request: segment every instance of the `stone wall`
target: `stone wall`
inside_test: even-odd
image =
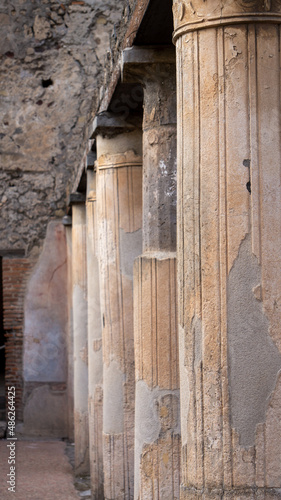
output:
[[[97,107],[99,88],[104,78],[102,66],[110,43],[111,32],[122,16],[123,3],[112,0],[65,1],[61,3],[56,0],[15,0],[12,4],[7,0],[3,0],[0,9],[0,76],[1,82],[0,149],[1,159],[0,182],[0,248],[23,249],[27,252],[41,244],[46,232],[46,225],[50,217],[59,218],[64,215],[71,176],[74,177],[80,162],[87,132],[86,126],[91,114]]]

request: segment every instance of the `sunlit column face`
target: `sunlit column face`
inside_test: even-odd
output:
[[[269,436],[277,434],[276,424],[280,410],[279,398],[280,386],[278,375],[281,366],[280,313],[276,306],[279,302],[280,276],[276,271],[281,259],[280,206],[280,66],[279,62],[280,4],[272,2],[198,2],[174,2],[175,38],[177,54],[178,178],[178,272],[179,294],[179,341],[183,351],[180,360],[183,498],[192,498],[191,487],[196,488],[200,499],[205,488],[221,491],[226,487],[233,493],[237,488],[280,487],[280,479],[275,471],[281,443]]]

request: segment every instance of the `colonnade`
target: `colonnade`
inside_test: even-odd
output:
[[[120,499],[259,499],[280,498],[281,403],[280,266],[281,262],[280,95],[280,33],[281,7],[277,1],[227,1],[174,1],[174,12],[176,56],[172,47],[133,47],[122,52],[122,82],[141,84],[144,92],[142,126],[138,117],[130,115],[124,119],[106,112],[96,117],[91,136],[95,138],[97,157],[94,170],[87,170],[86,205],[78,194],[72,203],[72,263],[74,358],[74,426],[77,471],[91,469],[93,498]]]

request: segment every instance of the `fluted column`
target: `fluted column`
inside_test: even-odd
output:
[[[72,295],[72,216],[66,215],[62,218],[62,222],[65,228],[67,252],[67,287],[68,291],[67,298],[68,320],[67,331],[67,347],[68,367],[67,384],[68,406],[68,439],[74,442],[74,384],[73,365],[74,361],[73,354],[73,318]]]
[[[87,195],[86,208],[87,230],[87,279],[88,301],[88,380],[89,424],[89,448],[92,498],[96,500],[103,498],[103,461],[102,438],[103,406],[103,385],[102,335],[100,301],[99,270],[97,248],[96,186],[96,173],[92,170],[87,170]]]
[[[174,1],[175,41],[177,49],[178,179],[179,188],[178,205],[179,332],[182,355],[180,363],[181,379],[182,468],[183,474],[182,499],[249,499],[279,498],[281,485],[280,466],[281,435],[280,430],[281,402],[281,320],[280,295],[281,283],[280,266],[281,262],[280,103],[280,37],[281,3],[272,1],[212,1]]]
[[[72,275],[73,297],[73,328],[74,350],[74,427],[75,449],[75,472],[82,475],[89,473],[89,439],[88,416],[88,352],[87,329],[87,272],[86,249],[86,227],[85,196],[78,194],[74,194],[74,200],[72,203]]]
[[[136,409],[135,432],[135,500],[141,500],[157,498],[166,499],[179,499],[180,472],[179,373],[177,329],[176,268],[176,104],[175,59],[174,51],[166,48],[147,49],[143,48],[133,48],[125,51],[123,55],[123,73],[125,81],[137,81],[143,84],[144,91],[143,142],[143,254],[135,262],[134,277],[135,351],[136,367]]]
[[[105,500],[133,499],[134,469],[134,417],[135,395],[135,376],[133,322],[133,263],[136,257],[141,254],[142,246],[141,222],[142,218],[142,181],[141,130],[123,131],[110,122],[109,127],[97,127],[97,203],[102,323],[103,355],[103,385],[104,389],[103,410],[104,495]]]

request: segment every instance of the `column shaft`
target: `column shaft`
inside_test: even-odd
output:
[[[134,275],[135,335],[136,377],[135,461],[135,499],[166,498],[179,498],[180,473],[180,435],[178,353],[177,334],[176,279],[176,259],[173,253],[169,254],[163,253],[161,257],[143,256],[136,260]]]
[[[85,204],[78,204],[72,206],[72,246],[73,312],[74,357],[74,425],[75,447],[75,466],[76,474],[89,474],[89,438],[88,415],[88,358],[87,331],[87,274],[86,251],[86,225]]]
[[[99,250],[101,297],[102,325],[103,329],[104,391],[103,421],[104,463],[104,495],[107,500],[133,499],[134,427],[135,379],[133,324],[133,263],[136,257],[141,254],[142,246],[141,220],[142,216],[142,180],[141,157],[136,155],[131,149],[130,133],[125,141],[118,136],[107,140],[97,136],[97,204],[99,227]],[[141,150],[141,137],[139,133],[138,150]],[[122,153],[115,153],[119,147]],[[109,154],[100,154],[105,150]]]
[[[182,498],[190,499],[197,498],[269,498],[267,488],[280,488],[281,484],[276,467],[281,447],[280,437],[274,440],[269,436],[278,436],[276,425],[281,413],[281,381],[278,373],[281,367],[280,302],[280,273],[276,272],[281,262],[280,116],[280,6],[271,2],[229,2],[222,7],[220,2],[213,2],[211,10],[207,3],[199,0],[191,7],[185,2],[174,2],[178,84],[178,182],[180,186],[178,204],[179,313],[181,357],[182,455],[183,479]]]
[[[179,498],[180,482],[180,449],[178,347],[177,339],[176,258],[176,99],[175,64],[156,64],[147,71],[143,69],[142,81],[144,85],[143,153],[143,255],[136,261],[134,274],[136,388],[135,455],[135,499],[143,500],[149,498]]]
[[[72,226],[71,217],[69,217],[68,225],[65,225],[66,240],[67,246],[67,286],[68,292],[67,296],[68,314],[68,325],[67,330],[68,334],[67,339],[68,367],[67,385],[68,403],[68,439],[74,442],[74,389],[73,356],[73,319],[72,296]]]
[[[103,497],[103,458],[102,433],[103,411],[103,371],[102,348],[102,335],[100,301],[99,268],[97,250],[96,186],[96,174],[92,171],[88,169],[87,176],[87,201],[86,206],[87,228],[87,278],[88,300],[88,366],[89,408],[89,428],[90,460],[91,483],[92,499],[97,500]]]

